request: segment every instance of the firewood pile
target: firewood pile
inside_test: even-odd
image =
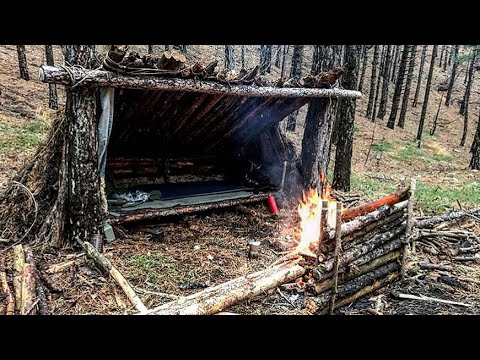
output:
[[[344,71],[341,67],[314,75],[307,75],[300,78],[280,78],[276,80],[268,80],[263,76],[259,75],[259,65],[249,69],[242,68],[240,71],[223,69],[218,70],[218,60],[214,60],[207,63],[195,60],[189,61],[185,55],[174,50],[165,51],[159,56],[148,54],[142,55],[134,51],[129,51],[127,45],[113,45],[103,60],[102,66],[106,70],[126,75],[141,76],[156,76],[213,81],[234,85],[249,85],[279,87],[333,88]]]

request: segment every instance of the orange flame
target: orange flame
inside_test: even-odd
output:
[[[315,256],[315,255],[310,248],[311,245],[316,243],[318,245],[320,234],[320,227],[322,207],[322,200],[328,200],[328,204],[327,223],[330,228],[335,228],[336,220],[336,203],[331,194],[331,188],[329,183],[327,182],[324,174],[320,172],[319,177],[321,188],[321,196],[316,189],[310,189],[307,193],[303,192],[302,199],[299,200],[298,211],[300,218],[300,225],[301,229],[300,240],[297,246],[296,251],[299,253],[311,255]]]

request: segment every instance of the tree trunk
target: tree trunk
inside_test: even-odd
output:
[[[390,80],[391,82],[395,82],[395,80],[397,73],[397,67],[399,55],[401,51],[401,45],[398,45],[394,47],[394,57]]]
[[[165,51],[169,51],[170,49],[170,45],[165,45],[164,49]]]
[[[442,67],[442,62],[444,58],[445,49],[446,45],[442,45],[441,48],[440,56],[439,61],[439,67]]]
[[[362,92],[363,88],[365,75],[366,69],[368,62],[368,52],[367,47],[365,44],[363,47],[363,54],[362,58],[363,58],[362,66],[360,74],[361,74],[360,77],[358,85],[358,91]]]
[[[426,86],[425,93],[424,101],[422,106],[422,110],[420,119],[417,134],[418,146],[420,149],[421,143],[423,130],[428,104],[429,97],[431,89],[431,85],[433,74],[433,72],[438,45],[434,45],[433,47],[430,65]]]
[[[66,184],[59,186],[64,189],[65,193],[59,192],[59,197],[65,197],[62,209],[57,209],[66,214],[65,218],[63,239],[71,243],[80,240],[90,239],[91,235],[99,233],[102,219],[100,207],[100,191],[98,175],[97,132],[95,89],[88,87],[78,87],[73,89],[67,88],[66,93],[65,124],[66,122],[65,144],[66,150],[65,167],[59,171],[66,172]],[[91,46],[85,45],[66,45],[65,61],[73,65],[79,65],[86,68],[90,67],[93,55]],[[60,246],[61,242],[53,245]]]
[[[23,79],[28,81],[30,79],[29,77],[28,66],[25,51],[25,45],[17,45],[17,52],[19,65],[20,77]]]
[[[278,68],[282,67],[281,66],[281,55],[283,46],[281,45],[277,45],[277,48],[275,54],[275,66]]]
[[[450,48],[448,60],[448,66],[451,66],[452,59],[453,57],[452,46],[450,46]]]
[[[480,111],[479,114],[479,118],[478,120],[476,132],[472,144],[471,151],[472,155],[471,160],[469,166],[470,169],[475,170],[480,170]]]
[[[260,75],[264,75],[271,72],[271,67],[272,49],[272,45],[261,45],[260,48]]]
[[[468,132],[468,111],[470,99],[471,89],[474,77],[475,67],[475,61],[477,56],[478,50],[478,46],[473,50],[473,54],[468,73],[468,80],[464,97],[463,102],[464,107],[463,110],[464,120],[464,124],[462,136],[460,144],[461,148],[465,145],[466,139]]]
[[[285,76],[285,72],[286,66],[285,68],[286,60],[286,55],[288,50],[288,46],[286,45],[283,46],[282,57],[281,73],[281,77],[284,78]]]
[[[378,72],[377,82],[376,87],[375,97],[373,105],[372,116],[371,121],[374,122],[377,114],[377,110],[378,100],[380,94],[380,90],[381,78],[383,76],[385,64],[386,48],[385,44],[384,46],[383,44],[381,59],[380,68]]]
[[[418,98],[420,92],[420,88],[422,80],[423,70],[426,57],[426,55],[427,45],[424,45],[423,48],[420,63],[417,82],[416,89],[413,102],[412,107],[416,107]]]
[[[392,46],[388,44],[387,48],[383,72],[382,89],[380,100],[380,103],[377,116],[378,118],[383,119],[385,115],[388,101],[389,80],[389,76],[390,72],[389,72],[391,64],[391,58]]]
[[[233,70],[235,61],[234,60],[234,46],[232,45],[225,45],[225,68],[228,70]]]
[[[458,58],[459,52],[459,45],[455,45],[454,48],[453,55],[453,65],[449,81],[448,89],[446,98],[445,103],[447,107],[450,105],[451,97],[455,80],[456,80],[457,73],[457,69],[459,64]],[[452,57],[450,55],[449,60],[449,62]]]
[[[370,83],[369,95],[367,107],[366,116],[368,118],[370,117],[372,112],[375,95],[376,85],[377,70],[379,53],[379,45],[375,45],[374,48],[374,52],[373,56],[372,67]]]
[[[302,74],[302,69],[304,49],[304,45],[295,45],[293,51],[291,71],[290,74],[290,78],[299,79]],[[287,124],[286,129],[288,131],[295,131],[296,127],[296,121],[298,114],[298,110],[290,114],[287,120]]]
[[[241,69],[245,69],[245,45],[241,45]]]
[[[148,54],[152,54],[153,53],[153,49],[154,45],[148,45],[148,51],[147,49]]]
[[[445,72],[446,72],[447,65],[449,57],[449,53],[451,52],[451,46],[446,46],[445,51],[445,55],[443,63],[443,67],[442,71]]]
[[[345,191],[350,191],[351,162],[353,146],[353,133],[355,114],[356,100],[341,99],[339,105],[338,118],[342,120],[338,122],[338,134],[336,146],[336,152],[333,183],[333,188]],[[345,68],[345,72],[342,77],[342,87],[350,89],[356,87],[358,76],[358,68],[360,53],[360,46],[356,45],[346,45],[344,63],[346,64]]]
[[[57,110],[58,108],[57,92],[56,85],[54,84],[49,84],[49,107],[52,109]],[[54,62],[53,49],[52,45],[45,45],[46,63],[47,65],[54,66]]]
[[[327,115],[327,110],[330,99],[319,98],[310,101],[305,121],[304,135],[302,141],[301,159],[302,165],[304,184],[304,189],[318,188],[319,172],[319,167],[324,167],[325,152],[329,152],[332,127],[332,123],[333,119]]]
[[[312,62],[311,73],[312,75],[316,75],[321,72],[321,49],[322,49],[321,45],[314,45],[313,48],[313,57]]]
[[[412,45],[405,45],[403,48],[396,84],[392,101],[392,106],[387,125],[388,128],[392,129],[394,128],[400,102],[405,75],[409,54],[412,48]]]
[[[408,106],[412,80],[413,78],[413,73],[415,65],[416,53],[416,45],[412,45],[410,51],[410,58],[409,63],[406,83],[405,88],[400,114],[398,122],[398,126],[403,129],[405,125],[405,118]]]

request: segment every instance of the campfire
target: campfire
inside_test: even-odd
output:
[[[314,257],[318,249],[322,226],[321,222],[322,216],[322,210],[325,205],[326,207],[325,213],[327,230],[335,229],[336,223],[336,201],[331,195],[331,187],[323,173],[319,174],[320,183],[322,185],[320,192],[314,188],[303,194],[302,198],[299,200],[298,211],[300,218],[300,230],[301,228],[300,238],[296,250],[299,254]]]

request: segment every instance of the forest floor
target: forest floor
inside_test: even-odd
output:
[[[280,255],[274,240],[280,237],[295,237],[298,221],[295,211],[284,210],[279,218],[271,217],[263,204],[251,207],[256,211],[255,217],[235,210],[211,212],[169,219],[153,228],[133,228],[121,239],[105,246],[105,253],[132,284],[149,308],[170,300],[175,296],[190,294],[199,290],[182,288],[200,279],[204,285],[218,284],[241,275],[265,268]],[[458,112],[457,100],[461,99],[464,89],[462,68],[453,95],[453,105],[449,107],[441,106],[437,131],[433,137],[429,135],[429,129],[440,99],[440,93],[431,92],[422,148],[417,149],[415,139],[417,123],[423,99],[423,90],[420,94],[418,108],[409,108],[405,129],[389,130],[385,125],[386,121],[373,123],[364,117],[368,95],[366,91],[357,105],[352,171],[352,191],[361,194],[362,199],[372,199],[394,191],[401,180],[407,183],[413,175],[418,179],[417,192],[417,215],[431,214],[480,204],[480,172],[467,170],[470,156],[468,152],[479,116],[480,88],[478,80],[472,91],[469,131],[465,148],[458,147],[464,119]],[[44,139],[57,113],[48,109],[48,86],[37,81],[37,67],[44,62],[43,46],[26,46],[31,79],[28,83],[18,78],[18,66],[15,46],[0,46],[0,191],[25,163]],[[394,284],[338,310],[339,313],[366,313],[380,303],[384,314],[480,313],[480,293],[477,282],[462,281],[462,286],[447,285],[437,280],[442,274],[424,272],[416,267],[419,259],[435,257],[436,262],[454,262],[447,247],[435,255],[419,252],[411,258],[407,281]],[[135,312],[119,288],[106,278],[87,261],[80,258],[75,266],[51,276],[53,283],[62,291],[49,293],[49,306],[54,314],[118,314]],[[308,314],[303,295],[272,292],[255,298],[231,308],[233,312],[255,314]],[[394,299],[390,294],[397,290],[457,301],[470,302],[473,307],[463,308],[450,305]],[[67,249],[60,252],[46,250],[37,260],[40,268],[47,268],[68,258],[75,251]],[[460,279],[468,277],[480,280],[480,264],[475,262],[454,264],[452,274]],[[246,256],[247,242],[253,238],[262,241],[260,258],[251,262]],[[223,56],[222,48],[213,46],[191,46],[191,51],[200,52],[206,57]],[[298,146],[301,141],[305,109],[301,110],[296,132],[287,134]],[[436,66],[433,81],[434,87],[449,77]],[[455,225],[468,228],[480,236],[480,227],[470,220]],[[255,53],[247,47],[247,60],[253,65]],[[0,257],[12,261],[10,252],[0,252]],[[369,70],[366,71],[364,90],[369,88]],[[55,47],[57,62],[61,59],[59,49]],[[369,160],[365,161],[369,148],[373,144]],[[64,101],[63,92],[59,90],[61,106]],[[273,66],[273,77],[280,71]],[[312,55],[307,53],[305,64]]]

